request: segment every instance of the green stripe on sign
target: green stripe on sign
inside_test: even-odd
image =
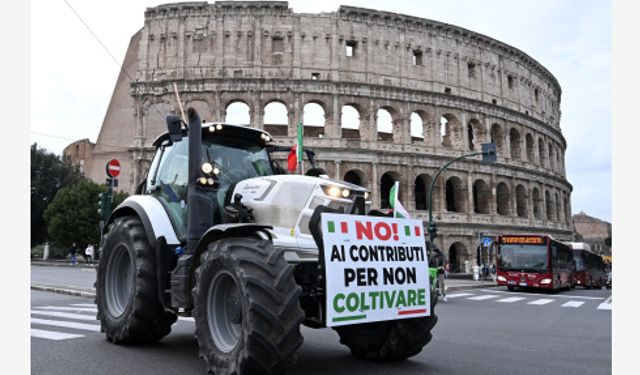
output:
[[[328,230],[330,233],[334,233],[335,231],[335,226],[333,221],[328,221]]]
[[[411,230],[409,226],[406,226],[404,227],[405,231],[405,235],[408,236],[406,237],[411,236]]]
[[[332,319],[332,322],[338,322],[355,320],[366,319],[366,314],[361,314],[363,315],[346,316],[342,317],[337,317]]]

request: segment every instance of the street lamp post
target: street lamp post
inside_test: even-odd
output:
[[[433,219],[432,210],[432,201],[433,189],[440,174],[455,162],[465,158],[480,155],[482,155],[482,162],[487,163],[492,163],[497,160],[496,147],[495,143],[486,143],[482,145],[482,151],[466,154],[451,160],[441,167],[431,181],[429,189],[429,217],[428,221],[429,243],[428,253],[430,253],[432,248],[434,239],[437,237],[437,231],[436,224]]]

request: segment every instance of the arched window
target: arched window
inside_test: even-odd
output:
[[[474,182],[473,187],[474,213],[483,214],[490,214],[490,207],[491,191],[489,186],[483,179],[479,179]]]
[[[362,172],[354,170],[349,170],[344,176],[344,181],[360,186],[364,186],[363,184],[364,180],[363,177]]]
[[[354,106],[350,105],[344,105],[341,109],[341,122],[342,138],[356,139],[360,139],[360,134],[359,130],[360,126],[360,112]]]
[[[485,142],[485,134],[484,127],[480,121],[476,119],[471,119],[468,124],[468,146],[469,150],[481,150],[481,144]]]
[[[555,216],[555,211],[554,207],[555,207],[552,197],[549,191],[545,191],[545,197],[547,216],[547,220],[553,220]]]
[[[543,140],[541,139],[539,139],[538,144],[538,150],[540,161],[540,166],[544,168],[546,165],[547,158],[546,156],[545,149],[545,145]]]
[[[522,150],[520,133],[514,128],[512,128],[509,134],[511,159],[522,160]]]
[[[416,177],[414,185],[414,190],[415,204],[416,210],[428,210],[428,202],[429,198],[428,194],[428,190],[431,183],[431,177],[425,174],[421,174]]]
[[[440,130],[441,146],[448,148],[455,148],[461,145],[460,134],[462,133],[461,126],[457,119],[454,115],[450,114],[444,114],[440,119]]]
[[[504,137],[501,126],[499,124],[495,123],[494,123],[491,128],[491,142],[496,144],[497,154],[499,156],[504,156],[505,152],[504,141]]]
[[[249,106],[245,103],[240,101],[234,101],[229,104],[226,108],[225,113],[225,123],[239,125],[244,125],[248,126],[251,122],[250,117],[250,110]]]
[[[518,185],[516,188],[516,212],[518,217],[526,218],[528,216],[527,207],[527,199],[526,188],[522,185]]]
[[[322,106],[316,103],[311,102],[306,104],[303,108],[303,116],[304,136],[317,137],[323,137],[325,134],[325,112]]]
[[[413,112],[410,117],[410,130],[412,142],[420,142],[424,141],[424,129],[423,131],[424,122],[421,116],[417,112]]]
[[[541,208],[542,201],[539,189],[534,187],[532,192],[533,198],[533,203],[534,215],[535,219],[540,220],[542,219],[542,213]]]
[[[378,141],[393,141],[393,118],[390,112],[386,109],[380,108],[377,113],[377,118],[376,123],[378,135]]]
[[[498,195],[496,196],[497,202],[497,211],[498,215],[506,216],[510,215],[510,204],[511,198],[509,189],[506,183],[502,182],[497,185],[496,194]]]
[[[533,136],[529,133],[528,132],[525,138],[526,140],[526,151],[527,161],[530,162],[534,162],[535,158],[535,152],[534,141]]]
[[[399,175],[394,172],[387,172],[382,175],[380,182],[380,205],[381,209],[386,209],[390,208],[389,196],[391,189],[395,183],[395,181],[399,181]],[[399,191],[399,198],[402,202],[402,196],[403,192],[401,188]]]
[[[458,212],[462,213],[466,211],[466,207],[465,190],[461,179],[454,176],[447,179],[446,184],[446,205],[447,211],[452,212]]]

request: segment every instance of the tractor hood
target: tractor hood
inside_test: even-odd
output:
[[[342,207],[346,210],[358,196],[363,196],[365,200],[365,206],[370,208],[369,191],[362,187],[342,181],[333,180],[328,178],[297,175],[274,175],[272,176],[258,177],[244,180],[236,184],[233,195],[238,194],[242,195],[242,203],[252,209],[257,224],[273,226],[274,244],[278,247],[305,249],[314,253],[314,258],[317,257],[317,250],[309,229],[309,221],[314,209],[321,204],[334,208]]]

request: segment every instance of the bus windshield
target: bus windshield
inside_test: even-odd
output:
[[[585,269],[586,269],[584,260],[582,256],[582,251],[578,250],[574,250],[573,253],[573,258],[575,262],[576,271],[585,271]]]
[[[548,254],[547,247],[543,245],[513,244],[504,244],[500,246],[499,253],[499,268],[503,271],[515,271],[538,272],[548,272]]]

